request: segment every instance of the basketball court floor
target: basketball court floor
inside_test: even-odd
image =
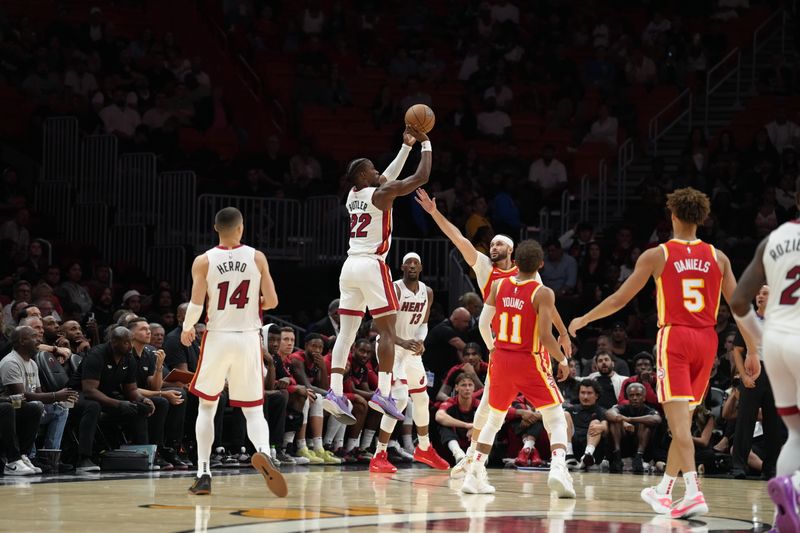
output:
[[[701,484],[712,511],[709,516],[688,520],[657,519],[639,499],[640,488],[653,484],[658,477],[594,473],[573,473],[578,500],[552,499],[546,485],[546,472],[490,470],[490,478],[498,490],[495,495],[462,495],[459,490],[461,481],[451,481],[446,473],[418,467],[400,469],[395,475],[371,474],[364,468],[299,468],[285,473],[290,491],[286,499],[277,499],[268,492],[261,476],[250,469],[214,471],[212,496],[193,496],[186,493],[193,473],[102,474],[48,478],[0,478],[0,531],[126,532],[257,531],[280,532],[321,531],[449,531],[477,533],[545,532],[562,533],[627,533],[768,531],[773,510],[763,482],[705,478]]]

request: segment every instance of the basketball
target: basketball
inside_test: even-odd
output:
[[[415,104],[408,109],[405,114],[405,123],[424,133],[431,131],[435,123],[435,117],[434,113],[430,107],[424,104]]]

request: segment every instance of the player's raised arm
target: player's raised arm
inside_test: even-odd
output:
[[[380,178],[380,183],[382,184],[396,180],[403,168],[410,152],[411,148],[416,141],[416,140],[409,126],[407,126],[403,134],[403,143],[395,159],[393,160],[382,174]]]
[[[663,251],[659,246],[643,252],[637,261],[633,272],[623,283],[620,288],[583,316],[573,319],[568,329],[571,335],[575,336],[577,331],[592,322],[613,314],[623,308],[645,285],[650,277],[662,267],[665,260]]]
[[[196,335],[194,327],[201,317],[207,292],[208,257],[204,254],[195,258],[192,267],[192,277],[193,281],[192,285],[191,298],[187,308],[182,328],[181,341],[184,346],[190,346],[194,340]]]
[[[473,244],[443,215],[438,210],[436,206],[435,199],[431,198],[424,189],[418,189],[416,193],[416,201],[433,219],[441,230],[456,247],[462,255],[467,264],[471,267],[475,264],[478,258],[478,253]]]
[[[277,307],[278,303],[278,299],[274,283],[270,273],[268,262],[266,256],[261,251],[256,251],[255,256],[256,263],[261,274],[261,290],[262,300],[261,309],[268,310]]]
[[[760,350],[762,331],[752,306],[752,301],[759,290],[766,282],[766,276],[763,263],[763,254],[767,241],[766,237],[758,246],[753,259],[744,272],[738,284],[732,271],[729,260],[723,252],[717,251],[718,260],[723,271],[722,292],[731,309],[733,317],[743,336],[747,349],[747,353],[744,364],[745,369],[753,380],[761,373],[761,365],[758,355]]]
[[[431,172],[432,154],[430,142],[425,134],[409,128],[415,137],[422,142],[422,148],[420,162],[414,174],[402,180],[387,182],[383,184],[373,193],[372,202],[378,209],[386,210],[390,208],[393,201],[396,197],[406,195],[427,183]]]

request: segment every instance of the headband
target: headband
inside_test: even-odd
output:
[[[404,264],[407,260],[411,259],[415,259],[421,263],[421,259],[420,257],[417,253],[413,252],[408,252],[403,258],[402,264],[403,263]]]
[[[498,241],[499,241],[506,244],[513,249],[514,245],[513,240],[507,236],[505,235],[499,234],[495,236],[494,236],[491,242]]]

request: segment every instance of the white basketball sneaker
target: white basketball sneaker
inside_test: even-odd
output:
[[[488,483],[488,475],[484,465],[476,462],[472,462],[470,467],[467,472],[461,490],[462,492],[470,494],[491,494],[495,493],[495,488]]]
[[[450,477],[453,479],[459,479],[465,476],[471,460],[468,455],[464,455],[456,464],[450,471]]]
[[[552,460],[548,477],[548,486],[550,490],[556,493],[559,498],[568,498],[573,499],[577,497],[574,489],[572,480],[565,463]]]
[[[655,513],[669,515],[671,514],[672,498],[670,495],[663,495],[658,493],[655,487],[647,487],[641,491],[640,496],[645,503],[649,504]]]

